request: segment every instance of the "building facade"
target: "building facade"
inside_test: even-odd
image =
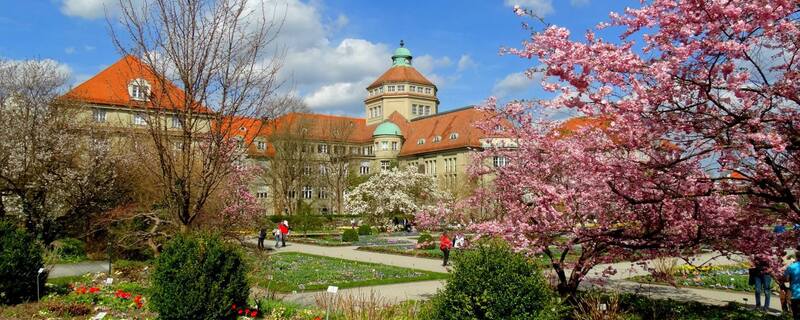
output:
[[[402,43],[391,58],[393,65],[366,88],[363,102],[364,118],[305,113],[289,113],[268,121],[246,118],[231,118],[231,136],[240,141],[249,162],[259,166],[262,172],[254,179],[253,192],[263,204],[267,214],[293,213],[304,208],[315,212],[344,214],[344,194],[346,190],[376,172],[394,167],[414,166],[421,172],[435,177],[439,184],[456,196],[466,195],[470,188],[466,174],[471,153],[487,146],[489,137],[474,124],[487,118],[487,113],[472,106],[440,112],[437,86],[413,67],[413,55]],[[110,130],[125,128],[144,128],[146,121],[158,121],[165,127],[180,130],[183,113],[162,107],[153,115],[153,100],[164,100],[150,90],[151,84],[161,79],[134,57],[127,56],[70,91],[66,97],[84,102],[85,108],[84,116]],[[180,100],[181,90],[173,86],[165,95]],[[194,112],[213,114],[212,110],[202,107]],[[206,126],[215,126],[210,117]],[[505,161],[495,161],[494,165],[503,165]]]

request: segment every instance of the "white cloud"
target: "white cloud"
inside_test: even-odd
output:
[[[61,12],[68,16],[78,17],[86,19],[97,19],[105,16],[106,10],[113,11],[118,3],[118,0],[63,0],[61,7]]]
[[[540,16],[544,16],[554,12],[554,9],[552,5],[552,0],[505,0],[504,2],[506,6],[513,7],[518,5],[523,8],[532,10],[536,14]]]
[[[522,71],[517,73],[512,73],[506,76],[506,77],[495,84],[491,93],[499,98],[518,98],[526,92],[530,92],[534,84],[534,80],[528,78]]]
[[[458,64],[458,72],[463,71],[477,66],[477,65],[472,59],[469,55],[462,55],[459,60],[457,66]]]
[[[570,0],[570,2],[571,6],[576,7],[581,7],[585,6],[589,4],[591,0]]]
[[[377,77],[390,66],[390,51],[386,45],[373,43],[366,40],[346,38],[342,40],[336,47],[324,46],[313,47],[300,51],[288,52],[281,71],[283,78],[301,85],[311,85],[335,82],[349,82],[358,81],[368,76]]]
[[[64,49],[64,52],[67,54],[74,54],[76,51],[77,50],[73,47],[68,47]]]
[[[355,82],[341,82],[322,86],[313,92],[305,96],[304,101],[312,111],[318,112],[322,111],[330,113],[341,113],[363,116],[363,103],[365,88],[369,83],[369,78],[364,80]]]
[[[424,74],[431,74],[435,69],[448,67],[452,65],[452,62],[450,58],[446,56],[438,58],[434,57],[430,55],[421,55],[423,56],[414,57],[412,63],[415,68],[419,71]]]

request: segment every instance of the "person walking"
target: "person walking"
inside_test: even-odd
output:
[[[283,247],[287,246],[286,245],[286,238],[288,237],[289,231],[288,221],[284,220],[279,226],[280,231],[281,235],[281,242]]]
[[[466,246],[465,238],[463,234],[457,234],[454,239],[453,246],[455,249],[460,250],[464,249]]]
[[[258,246],[259,250],[263,250],[264,248],[264,241],[266,237],[266,232],[265,228],[262,227],[260,230],[258,238]]]
[[[449,257],[450,250],[452,247],[452,243],[448,236],[446,232],[443,232],[439,239],[440,241],[440,249],[443,253],[443,265],[441,266],[447,266]]]
[[[276,243],[275,246],[276,249],[280,247],[280,244],[282,239],[282,235],[280,225],[281,227],[282,223],[283,222],[279,223],[277,227],[273,230],[273,234],[275,238]]]
[[[769,263],[762,258],[756,258],[754,262],[754,267],[749,270],[750,275],[749,283],[755,287],[755,309],[760,309],[767,312],[769,309],[771,294],[771,277],[767,271]],[[761,303],[761,293],[764,292],[764,303],[762,307]]]
[[[796,261],[789,265],[786,269],[784,273],[785,278],[789,281],[790,285],[791,294],[791,298],[790,307],[792,312],[792,316],[794,320],[800,320],[800,249],[799,247],[795,253]]]

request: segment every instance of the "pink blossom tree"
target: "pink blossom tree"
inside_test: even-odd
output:
[[[672,162],[700,162],[708,172],[714,171],[715,189],[725,193],[745,195],[752,210],[766,210],[787,222],[800,223],[800,97],[797,89],[800,85],[800,2],[787,0],[684,1],[654,0],[644,2],[641,8],[625,10],[623,14],[611,13],[609,22],[599,24],[597,29],[607,32],[622,29],[619,40],[606,40],[589,30],[581,41],[572,40],[569,30],[554,25],[536,33],[519,48],[504,51],[528,59],[535,59],[540,67],[527,71],[543,73],[543,88],[558,94],[557,98],[538,102],[546,108],[567,108],[589,115],[601,116],[612,115],[616,120],[615,133],[629,137],[626,142],[638,147],[655,139],[666,141],[683,151]],[[530,12],[517,8],[516,13],[523,15]]]

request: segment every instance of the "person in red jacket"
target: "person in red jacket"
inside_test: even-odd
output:
[[[443,266],[446,266],[448,262],[450,250],[452,247],[452,242],[449,238],[446,232],[443,232],[440,237],[440,249],[443,253]]]
[[[288,235],[289,232],[288,221],[284,220],[279,226],[280,234],[281,232],[281,237],[282,247],[286,247],[286,239]]]

